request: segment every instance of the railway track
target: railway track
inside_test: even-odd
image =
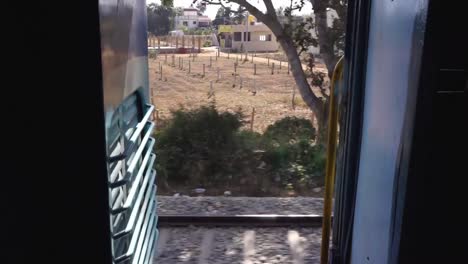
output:
[[[251,215],[229,216],[175,216],[165,215],[158,218],[160,233],[154,263],[161,264],[233,264],[237,263],[242,264],[277,263],[286,264],[314,264],[319,262],[322,217],[317,215]]]
[[[322,222],[322,216],[316,215],[240,215],[232,216],[226,215],[222,216],[178,215],[163,215],[158,218],[159,227],[179,227],[190,226],[217,227],[244,226],[245,227],[287,227],[291,226],[304,227],[320,227]]]

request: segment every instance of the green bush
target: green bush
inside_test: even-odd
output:
[[[158,55],[158,52],[155,50],[148,50],[148,58],[152,59],[156,59]]]
[[[159,172],[161,177],[167,177],[168,182],[207,186],[214,185],[223,180],[223,174],[230,173],[229,168],[226,164],[231,163],[234,153],[238,153],[240,149],[238,141],[241,140],[235,136],[242,124],[242,116],[240,112],[234,113],[219,113],[214,106],[210,106],[188,111],[183,109],[172,112],[173,118],[164,129],[157,133],[156,151],[158,158],[158,162]]]
[[[301,118],[293,117],[286,117],[280,120],[279,120],[272,125],[268,126],[263,136],[271,140],[283,143],[284,142],[288,142],[292,140],[298,141],[299,140],[315,140],[316,136],[316,131],[309,120]]]
[[[263,136],[262,144],[266,151],[264,155],[264,160],[271,165],[272,170],[283,186],[292,186],[296,189],[306,189],[321,181],[324,175],[325,161],[325,153],[323,148],[315,145],[316,131],[309,120],[295,117],[286,117],[269,126]]]
[[[218,112],[215,105],[211,105],[192,110],[181,109],[172,112],[172,118],[156,134],[156,146],[158,179],[176,188],[183,186],[189,189],[200,187],[219,190],[218,195],[228,189],[232,190],[236,189],[238,194],[247,195],[279,195],[278,190],[306,192],[322,180],[325,161],[324,150],[313,144],[315,137],[315,130],[308,120],[291,117],[285,118],[268,127],[264,134],[241,130],[244,116],[238,111],[234,113]]]
[[[198,28],[190,29],[185,27],[185,28],[182,29],[185,35],[209,35],[213,33],[213,30],[210,28]]]

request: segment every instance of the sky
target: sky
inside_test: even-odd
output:
[[[208,5],[206,10],[204,14],[213,19],[214,19],[218,10],[220,6],[218,5]],[[310,1],[305,1],[306,3],[303,9],[299,12],[296,11],[294,14],[297,15],[304,15],[312,13],[312,7]],[[193,0],[174,0],[174,7],[189,7],[193,2]],[[282,6],[288,6],[290,2],[289,0],[272,0],[273,4],[276,9]],[[265,7],[262,0],[249,0],[248,2],[260,9],[260,10],[265,11]],[[160,0],[147,0],[147,4],[152,3],[156,3],[160,4]],[[238,9],[236,4],[231,4],[234,9]]]

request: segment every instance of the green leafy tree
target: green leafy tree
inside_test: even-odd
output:
[[[245,9],[242,9],[242,8],[240,5],[237,10],[238,11],[234,13],[233,18],[233,22],[236,24],[242,24],[246,18],[247,13],[246,15]]]
[[[170,30],[172,30],[172,22],[174,15],[173,9],[169,7],[155,4],[156,3],[152,3],[147,6],[147,15],[148,31],[155,35],[167,35]]]
[[[161,3],[162,6],[173,8],[174,6],[173,0],[162,0]]]
[[[221,6],[218,10],[216,14],[215,18],[212,23],[213,25],[214,26],[230,24],[232,24],[232,16],[233,14],[231,8],[232,7],[226,6],[227,7]]]

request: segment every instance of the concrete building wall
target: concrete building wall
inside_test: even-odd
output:
[[[187,27],[188,29],[197,28],[198,26],[198,17],[196,16],[176,16],[175,19],[175,27],[176,29],[180,29],[184,27]],[[186,25],[184,25],[184,22],[186,22]]]
[[[243,50],[249,52],[270,52],[277,51],[279,46],[279,44],[276,39],[276,38],[272,33],[271,36],[271,41],[261,41],[260,38],[262,36],[267,38],[270,33],[266,32],[251,32],[251,37],[250,41],[233,41],[232,44],[232,48],[240,51],[243,44]]]
[[[276,41],[272,42],[254,41],[250,41],[252,42],[244,42],[244,51],[251,52],[271,52],[278,51],[278,45],[279,45]],[[232,48],[237,50],[241,50],[242,42],[233,42]]]
[[[206,27],[206,26],[211,24],[211,20],[209,18],[202,16],[176,16],[175,19],[175,28],[177,29],[181,29],[185,27],[189,29],[194,29],[200,27]],[[200,26],[200,22],[202,22],[201,24]]]
[[[279,44],[275,36],[271,31],[266,25],[259,23],[254,24],[256,25],[233,25],[232,28],[233,36],[235,32],[241,32],[241,41],[235,41],[233,37],[232,45],[232,49],[241,50],[241,47],[243,47],[243,51],[252,52],[272,52],[278,50]],[[250,42],[248,39],[244,39],[244,32],[250,32]]]
[[[196,10],[184,10],[183,12],[184,16],[196,16],[198,15]]]

